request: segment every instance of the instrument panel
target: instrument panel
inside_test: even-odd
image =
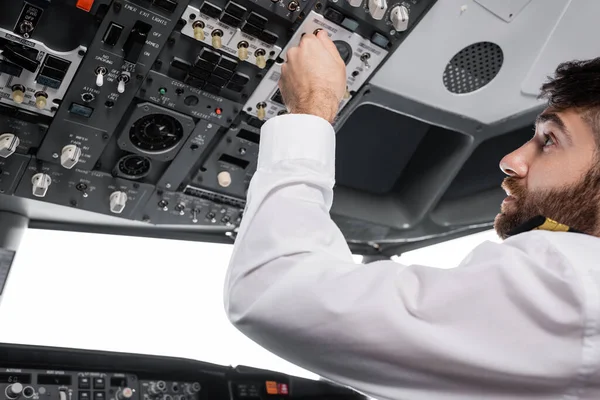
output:
[[[242,219],[248,187],[256,169],[261,126],[266,120],[287,113],[284,100],[276,87],[288,48],[297,45],[302,35],[326,29],[347,64],[347,93],[340,106],[341,113],[429,9],[435,0],[411,0],[392,4],[381,0],[1,0],[0,33],[0,196],[12,196],[149,224],[196,227],[200,230],[234,231]]]

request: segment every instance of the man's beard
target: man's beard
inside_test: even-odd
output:
[[[580,181],[573,185],[563,188],[532,192],[520,185],[518,178],[510,177],[505,179],[502,185],[516,199],[509,204],[503,203],[501,207],[501,213],[496,217],[494,226],[497,233],[502,239],[506,239],[511,231],[535,217],[540,215],[554,220],[586,234],[597,235],[600,231],[600,168],[593,168]]]

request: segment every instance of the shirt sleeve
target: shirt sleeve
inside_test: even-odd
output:
[[[334,174],[335,133],[327,121],[308,115],[286,115],[269,120],[262,129],[258,169],[251,182],[246,212],[237,237],[225,285],[225,308],[232,323],[254,341],[276,354],[323,377],[350,386],[377,399],[515,399],[537,394],[544,398],[561,395],[568,389],[581,363],[582,323],[582,301],[579,296],[579,283],[566,260],[541,235],[525,234],[526,239],[511,239],[502,244],[486,243],[475,249],[459,267],[448,270],[383,261],[365,265],[355,264],[342,234],[329,216],[333,196]]]

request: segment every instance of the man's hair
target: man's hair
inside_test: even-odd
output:
[[[558,66],[553,77],[549,77],[548,81],[542,85],[539,98],[547,100],[549,108],[558,111],[562,111],[568,109],[575,109],[581,113],[583,119],[589,123],[595,135],[597,141],[600,145],[600,57],[594,59],[582,61],[572,61],[563,63]]]

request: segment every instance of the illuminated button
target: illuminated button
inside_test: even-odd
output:
[[[84,391],[80,391],[79,394],[78,399],[81,400],[91,400],[91,397],[90,392]]]
[[[267,394],[274,395],[278,394],[277,383],[273,381],[267,381],[266,384],[266,388]]]
[[[93,6],[94,0],[78,0],[76,4],[76,7],[85,11],[88,12],[91,10],[92,6]]]
[[[216,107],[215,112],[217,115],[221,115],[222,114],[222,110],[221,108],[217,108]]]

